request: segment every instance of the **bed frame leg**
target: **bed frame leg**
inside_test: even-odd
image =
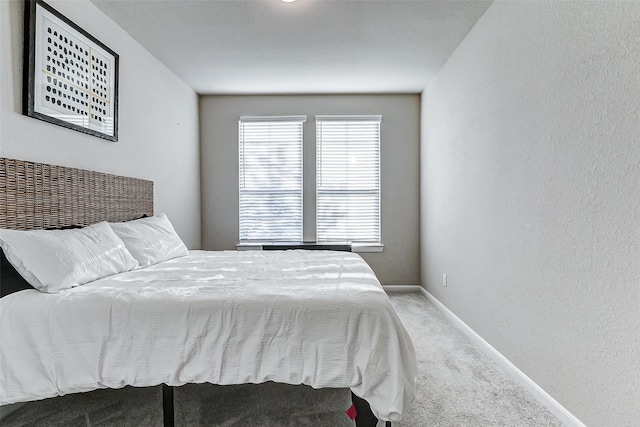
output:
[[[376,427],[378,420],[373,414],[369,405],[367,401],[351,393],[352,397],[352,401],[355,406],[357,413],[357,415],[355,419],[356,427]],[[386,427],[391,427],[391,422],[387,421],[385,424]]]
[[[162,384],[162,390],[163,412],[163,427],[174,427],[174,388],[165,384]]]

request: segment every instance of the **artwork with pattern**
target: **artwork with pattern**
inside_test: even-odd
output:
[[[117,76],[118,56],[105,46],[41,1],[27,2],[28,17],[32,38],[33,55],[29,58],[33,69],[29,71],[29,78],[24,79],[26,84],[33,84],[31,97],[27,101],[33,114],[28,114],[47,121],[95,134],[106,139],[117,140]]]

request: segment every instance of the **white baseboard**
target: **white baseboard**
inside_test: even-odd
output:
[[[527,376],[512,363],[503,355],[493,347],[472,329],[425,289],[421,286],[417,286],[417,290],[421,293],[447,316],[452,322],[499,364],[505,368],[509,373],[543,405],[565,425],[571,427],[586,427],[583,423]]]
[[[383,285],[383,288],[387,293],[392,292],[420,292],[421,286],[417,285]]]

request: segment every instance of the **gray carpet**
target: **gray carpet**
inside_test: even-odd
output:
[[[416,391],[417,396],[409,411],[401,422],[394,423],[394,427],[417,426],[459,427],[466,426],[562,426],[563,424],[512,378],[509,373],[474,344],[466,335],[456,328],[440,310],[419,293],[392,293],[390,297],[392,304],[412,338],[418,356],[419,368]]]
[[[479,349],[432,304],[418,293],[393,293],[391,301],[414,341],[420,366],[415,400],[402,422],[394,423],[394,427],[417,426],[457,427],[464,426],[563,426],[560,422],[511,378],[507,372]],[[318,397],[307,389],[272,384],[262,388],[248,388],[239,386],[221,395],[215,386],[190,385],[176,391],[176,424],[184,426],[264,426],[283,427],[308,425],[333,427],[348,425],[343,414],[348,399],[343,390],[328,390]],[[117,390],[101,390],[29,403],[0,421],[1,427],[34,426],[119,426],[162,426],[161,388],[127,388]],[[247,405],[238,408],[234,394],[242,396]],[[268,402],[275,395],[284,405],[278,406]],[[333,405],[339,409],[324,409]]]
[[[351,420],[345,416],[345,411],[351,404],[351,392],[347,389],[329,389],[315,390],[307,386],[295,386],[271,383],[257,385],[215,386],[208,384],[190,384],[176,389],[175,401],[176,413],[176,427],[185,426],[268,426],[289,427],[318,426],[353,427]]]

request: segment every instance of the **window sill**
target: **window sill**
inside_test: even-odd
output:
[[[330,249],[331,246],[351,246],[351,251],[358,253],[379,253],[384,251],[384,244],[368,243],[331,242],[329,243],[303,242],[269,242],[241,242],[236,244],[236,250],[263,250],[268,246],[277,246],[279,247],[288,246],[292,249],[296,249],[296,246],[300,246],[300,250],[305,248],[302,246],[311,247],[317,247],[317,249],[324,249],[323,247]]]
[[[384,251],[384,245],[380,243],[379,244],[367,243],[351,243],[352,251],[358,253],[378,253]]]

